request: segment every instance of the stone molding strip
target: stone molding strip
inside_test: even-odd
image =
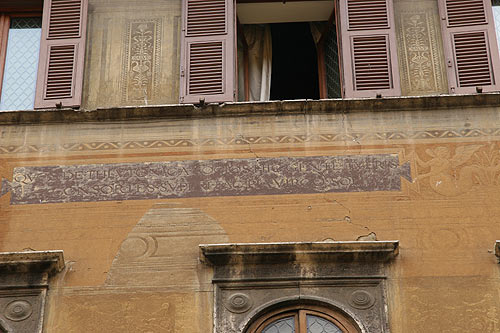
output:
[[[248,264],[271,263],[291,263],[314,262],[386,262],[396,257],[399,252],[399,241],[379,241],[313,242],[259,243],[207,244],[202,244],[199,246],[200,250],[200,261],[216,266],[231,265],[239,264],[242,265]]]
[[[63,252],[62,250],[57,250],[55,251],[38,251],[16,252],[0,252],[0,272],[5,273],[29,273],[33,272],[54,274],[62,271],[65,266]]]
[[[217,104],[209,104],[201,106],[197,106],[190,104],[179,104],[148,106],[136,106],[101,108],[90,110],[56,109],[20,111],[0,111],[0,124],[4,124],[59,123],[88,122],[158,119],[167,118],[209,118],[227,116],[249,116],[332,113],[371,112],[410,110],[422,111],[442,109],[476,107],[497,107],[500,103],[500,93],[487,93],[483,94],[461,95],[442,95],[407,97],[368,98],[362,99],[291,100],[287,101],[243,102]]]

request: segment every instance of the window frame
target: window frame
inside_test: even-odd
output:
[[[307,333],[307,327],[306,316],[309,315],[320,317],[331,322],[341,329],[343,333],[360,333],[359,329],[344,315],[339,312],[332,309],[321,306],[301,304],[297,305],[285,306],[265,314],[256,319],[249,327],[245,333],[261,333],[267,326],[273,322],[286,317],[294,316],[296,328],[296,333]]]
[[[8,10],[0,9],[0,99],[2,92],[3,82],[5,66],[7,51],[10,26],[12,18],[27,17],[38,17],[42,18],[43,12],[42,7],[38,8],[27,8],[26,10],[22,10],[18,9],[9,11]]]
[[[339,58],[339,73],[342,73],[341,55],[339,21],[338,11],[339,11],[338,1],[332,0],[334,6],[329,18],[322,32],[318,43],[315,43],[317,55],[318,79],[319,99],[328,99],[328,93],[325,58],[325,40],[327,35],[330,31],[330,29],[336,29],[337,42]],[[248,44],[244,35],[239,31],[242,30],[242,25],[239,20],[237,10],[235,9],[236,23],[236,39],[242,41],[243,52],[244,94],[244,101],[249,101],[250,97],[249,89]],[[259,3],[280,2],[283,0],[235,0],[235,7],[239,3]],[[342,75],[339,78],[339,82],[342,92],[344,83]],[[236,63],[236,77],[238,74],[238,63]],[[235,53],[237,56],[237,51],[238,43],[234,43],[236,48]],[[312,2],[316,0],[308,0]],[[237,58],[235,62],[239,62]],[[238,82],[237,78],[234,82]]]

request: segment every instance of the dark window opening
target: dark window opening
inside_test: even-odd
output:
[[[271,89],[270,96],[272,100],[307,99],[320,99],[319,88],[317,53],[316,47],[311,34],[309,23],[280,23],[278,24],[271,24],[272,44],[273,55],[272,62]]]

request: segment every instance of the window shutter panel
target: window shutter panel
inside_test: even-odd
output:
[[[183,22],[182,35],[181,58],[180,103],[221,102],[233,101],[235,94],[235,58],[234,54],[235,40],[235,27],[234,0],[183,0]]]
[[[42,32],[35,104],[35,108],[52,108],[59,104],[65,107],[79,107],[81,102],[84,61],[88,0],[45,0],[43,13]]]
[[[445,52],[450,93],[474,93],[478,91],[492,91],[499,90],[498,77],[500,67],[499,56],[492,10],[490,0],[439,0],[439,7],[442,25],[443,38],[445,45]]]
[[[340,13],[342,40],[342,47],[344,79],[344,97],[374,97],[379,94],[383,96],[397,96],[401,95],[398,67],[393,7],[393,0],[340,0]]]

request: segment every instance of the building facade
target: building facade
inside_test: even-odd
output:
[[[0,311],[0,332],[215,332],[220,333],[321,332],[500,332],[500,112],[500,68],[495,18],[500,16],[496,0],[351,0],[305,1],[159,0],[0,0]]]

